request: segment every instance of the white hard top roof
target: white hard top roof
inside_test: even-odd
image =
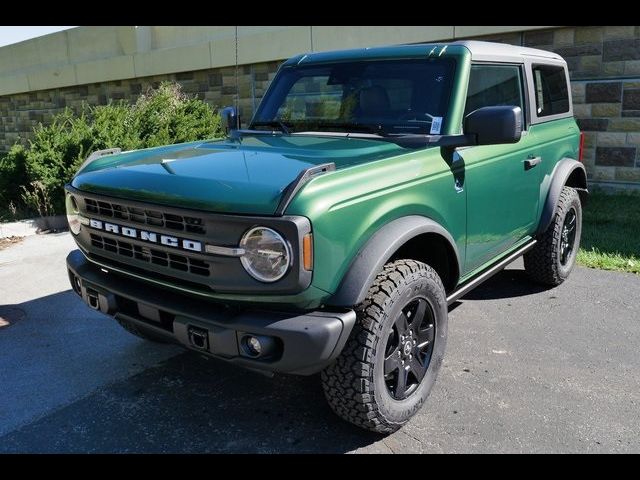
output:
[[[562,57],[555,53],[543,50],[507,44],[472,40],[465,40],[448,43],[450,45],[461,45],[466,47],[471,52],[473,60],[479,60],[494,61],[499,60],[506,61],[521,61],[523,57],[532,57],[550,59],[563,61]]]

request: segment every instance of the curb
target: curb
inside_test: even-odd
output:
[[[67,228],[67,221],[65,215],[55,215],[57,216],[41,217],[31,219],[27,219],[15,222],[4,223],[0,223],[0,238],[4,238],[14,236],[22,237],[37,234],[49,230],[61,230]]]

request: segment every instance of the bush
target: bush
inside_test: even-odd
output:
[[[163,145],[171,143],[178,143],[211,137],[211,131],[221,136],[221,128],[219,116],[215,114],[206,103],[189,97],[182,93],[178,84],[164,83],[156,90],[152,90],[140,96],[130,111],[130,115],[127,121],[131,129],[136,132],[140,142],[138,148],[143,148]]]
[[[0,206],[7,208],[13,202],[15,204],[19,201],[21,192],[21,186],[28,184],[28,178],[26,168],[26,151],[23,146],[16,144],[10,150],[6,156],[0,158]]]
[[[92,151],[115,147],[130,150],[198,140],[222,136],[220,118],[208,104],[182,93],[180,85],[166,82],[155,89],[148,89],[132,106],[122,101],[94,107],[84,104],[77,114],[68,108],[54,117],[50,124],[37,126],[28,148],[15,144],[8,154],[0,160],[0,200],[5,206],[11,202],[34,213],[64,214],[64,186],[73,176],[81,164]],[[43,206],[43,201],[51,203]]]
[[[53,215],[51,208],[52,203],[47,189],[41,182],[35,181],[26,186],[21,186],[22,192],[21,198],[26,206],[32,211],[36,211],[42,217]]]
[[[60,114],[55,116],[52,122],[47,127],[40,125],[34,129],[34,136],[26,155],[26,169],[30,184],[24,187],[31,191],[32,184],[38,184],[41,196],[51,199],[52,204],[44,206],[47,212],[64,213],[64,198],[63,187],[65,183],[69,181],[82,163],[84,158],[89,155],[94,148],[93,128],[87,114],[85,106],[78,117],[68,108]],[[27,207],[33,207],[35,204],[23,200]]]

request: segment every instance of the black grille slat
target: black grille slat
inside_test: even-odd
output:
[[[143,247],[136,245],[134,245],[134,257],[139,260],[147,261],[148,263],[150,260],[150,252],[148,247]]]
[[[206,277],[210,276],[210,267],[208,263],[204,261],[173,253],[169,253],[156,249],[132,244],[121,240],[117,240],[107,237],[91,233],[91,244],[96,248],[118,254],[125,257],[134,258],[138,260],[168,268],[197,275]]]
[[[122,255],[130,257],[133,257],[133,248],[132,244],[126,242],[118,241],[118,252],[121,256]]]
[[[129,263],[122,263],[107,257],[102,256],[96,253],[89,252],[88,256],[90,258],[103,263],[127,271],[144,275],[150,273],[146,270]],[[154,278],[179,285],[204,293],[210,293],[211,290],[203,285],[204,284],[186,280],[181,278],[160,273],[155,273]]]
[[[205,276],[209,276],[209,269],[208,265],[204,262],[196,259],[191,259],[191,272],[195,274]]]
[[[162,212],[153,211],[149,210],[145,210],[144,213],[149,217],[151,217],[161,219],[163,218],[163,216]],[[171,215],[168,214],[164,214],[165,219]]]
[[[90,235],[92,245],[98,248],[104,249],[104,244],[101,236],[93,234]]]
[[[103,237],[104,249],[111,252],[118,253],[118,241],[105,237]]]
[[[157,227],[203,235],[207,233],[202,218],[178,215],[165,212],[161,210],[143,209],[112,202],[102,201],[104,200],[97,201],[89,198],[85,198],[85,206],[87,213],[91,213],[101,215],[107,217],[130,221],[130,222]]]
[[[99,213],[97,202],[93,200],[89,199],[85,199],[85,203],[87,211],[87,212],[92,213]]]
[[[176,230],[184,230],[184,225],[181,223],[169,221],[166,221],[165,225],[167,229],[168,228]]]
[[[150,258],[152,263],[166,267],[170,265],[169,264],[167,261],[167,260],[157,257],[154,256]]]

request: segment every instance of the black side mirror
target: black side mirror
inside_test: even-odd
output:
[[[517,106],[490,106],[480,108],[469,113],[464,120],[464,134],[471,134],[476,136],[476,145],[484,145],[516,143],[520,140],[522,132],[522,109]]]
[[[228,135],[231,130],[236,130],[239,126],[239,122],[237,110],[233,106],[229,106],[224,108],[220,111],[221,119],[221,123],[224,133]]]

